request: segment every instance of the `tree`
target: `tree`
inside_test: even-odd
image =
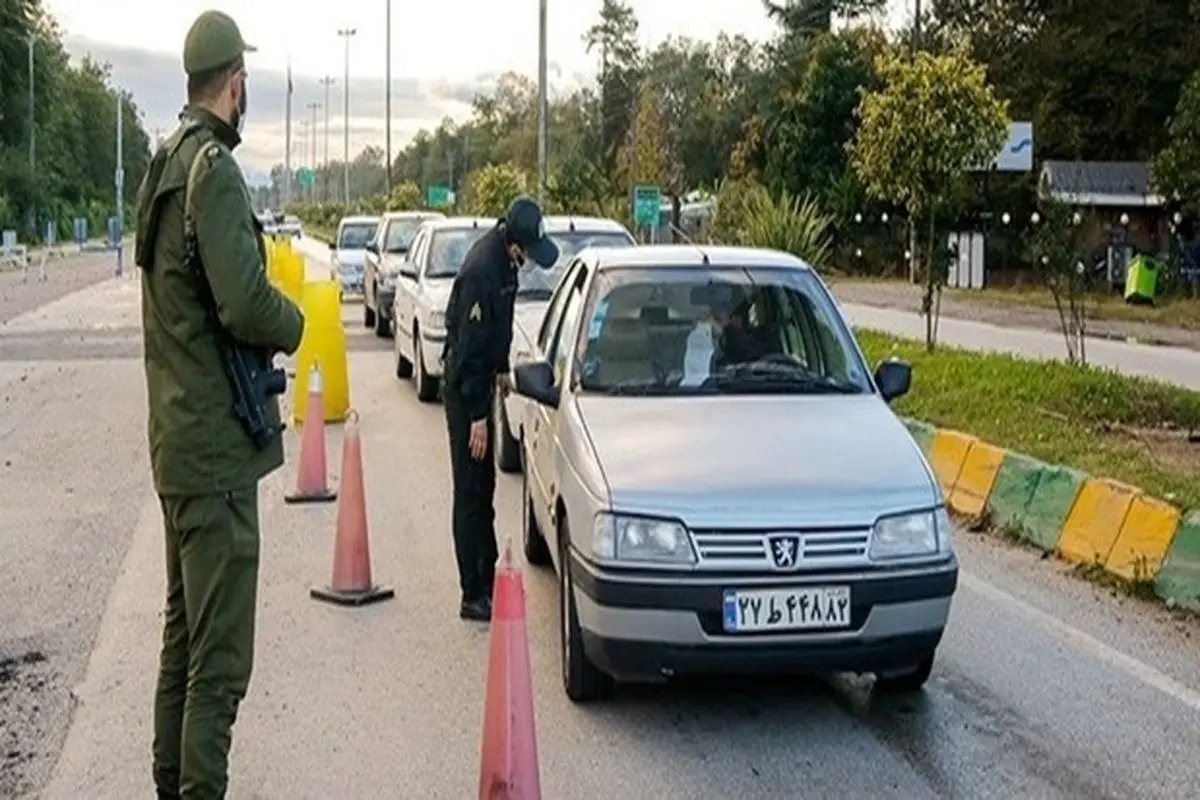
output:
[[[1182,91],[1174,113],[1167,126],[1168,144],[1155,158],[1152,165],[1153,178],[1157,189],[1166,196],[1177,196],[1186,210],[1193,215],[1200,212],[1200,69],[1192,75]]]
[[[395,185],[387,202],[387,211],[407,211],[419,209],[423,204],[423,198],[420,188],[414,183],[410,181],[405,181]]]
[[[600,57],[600,97],[601,163],[606,173],[613,174],[619,148],[625,140],[633,119],[639,80],[640,50],[637,41],[639,23],[632,9],[620,0],[603,0],[599,21],[584,34],[584,42],[589,53],[598,50]]]
[[[485,166],[469,175],[466,182],[465,209],[467,213],[479,216],[501,216],[514,198],[527,192],[530,184],[529,176],[516,165],[509,163]]]
[[[630,189],[636,185],[661,186],[671,178],[672,168],[669,143],[662,116],[658,106],[658,98],[651,88],[645,86],[639,95],[635,120],[618,155],[620,182],[623,188]]]
[[[1068,359],[1071,363],[1086,364],[1086,339],[1087,321],[1086,294],[1087,270],[1080,258],[1076,237],[1083,220],[1082,215],[1066,204],[1052,198],[1045,198],[1034,219],[1034,232],[1029,242],[1030,260],[1037,265],[1043,281],[1052,294],[1066,344]]]
[[[990,163],[1007,137],[1007,104],[997,98],[985,79],[985,69],[960,50],[944,56],[920,52],[912,60],[897,53],[886,53],[876,60],[875,68],[883,84],[879,90],[864,94],[857,110],[861,125],[852,144],[852,163],[870,197],[905,207],[913,219],[922,221],[928,230],[923,311],[926,317],[926,345],[931,351],[935,345],[935,294],[939,300],[944,276],[942,252],[936,251],[938,214],[948,199],[960,190],[970,170]]]

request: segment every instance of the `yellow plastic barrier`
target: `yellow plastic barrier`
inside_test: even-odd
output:
[[[1128,515],[1135,498],[1141,494],[1140,489],[1111,480],[1088,478],[1083,484],[1064,525],[1057,548],[1060,555],[1069,562],[1080,564],[1106,563]]]
[[[303,257],[290,251],[281,256],[278,270],[280,290],[299,306],[303,304],[305,291],[305,263]]]
[[[1180,522],[1181,514],[1177,508],[1161,500],[1144,495],[1138,495],[1134,499],[1106,562],[1107,570],[1129,581],[1149,581],[1155,578],[1175,535]]]
[[[937,429],[931,444],[928,459],[945,496],[950,497],[959,477],[971,446],[979,440],[975,437],[956,431]]]
[[[306,412],[308,376],[314,362],[318,365],[323,383],[324,420],[328,422],[342,422],[349,410],[349,390],[345,331],[341,319],[340,284],[336,281],[308,281],[303,286],[303,312],[305,316],[305,329],[296,359],[296,378],[292,381],[294,397],[293,406],[295,424],[303,423]]]
[[[983,513],[989,496],[1004,458],[1005,450],[979,440],[972,443],[963,462],[962,467],[948,498],[949,505],[956,512],[971,517],[980,517]]]

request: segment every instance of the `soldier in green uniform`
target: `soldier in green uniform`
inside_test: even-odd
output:
[[[265,247],[241,170],[233,157],[246,111],[245,43],[233,19],[211,10],[200,15],[187,34],[183,59],[189,97],[179,127],[156,151],[138,195],[136,260],[141,270],[144,357],[149,406],[148,437],[154,481],[165,523],[167,591],[164,632],[154,710],[153,774],[158,798],[214,799],[226,796],[231,730],[251,676],[259,557],[258,482],[284,462],[282,440],[277,436],[263,447],[256,446],[233,413],[234,393],[224,371],[216,326],[202,299],[203,278],[185,256],[185,206],[220,324],[235,340],[270,352],[294,353],[300,343],[304,322],[299,309],[268,282],[265,270]],[[279,423],[277,398],[268,400],[271,423]]]

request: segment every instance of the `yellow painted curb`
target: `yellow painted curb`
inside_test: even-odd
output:
[[[970,445],[959,474],[948,497],[949,506],[956,512],[971,517],[982,517],[988,498],[1005,457],[1005,450],[980,440],[975,440]]]
[[[1069,562],[1081,564],[1099,563],[1105,564],[1124,525],[1135,497],[1141,496],[1141,489],[1107,479],[1086,478],[1065,522],[1057,548],[1058,553]]]
[[[1155,578],[1178,529],[1182,513],[1173,506],[1159,499],[1139,494],[1134,499],[1106,562],[1106,570],[1129,581],[1149,581]]]
[[[936,429],[929,451],[928,459],[946,498],[950,496],[957,481],[972,445],[980,440],[962,432],[940,429]]]

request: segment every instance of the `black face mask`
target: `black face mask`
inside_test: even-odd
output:
[[[240,135],[243,131],[248,103],[247,96],[246,82],[243,78],[242,88],[234,118],[230,123]]]

